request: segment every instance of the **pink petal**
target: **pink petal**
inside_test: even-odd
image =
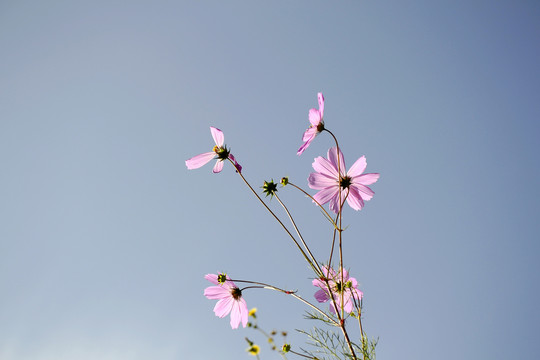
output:
[[[333,147],[328,150],[328,155],[327,157],[330,163],[334,165],[335,169],[340,169],[340,173],[343,175],[347,174],[346,173],[345,169],[346,169],[344,158],[342,153],[340,149],[339,154],[339,167],[338,165],[338,161],[337,148]],[[337,171],[336,174],[337,176]]]
[[[326,291],[322,290],[317,291],[314,295],[315,299],[320,303],[328,301],[330,299]]]
[[[218,286],[212,286],[207,288],[204,290],[204,294],[208,299],[217,300],[215,299],[220,300],[228,297],[231,296],[230,291],[228,288],[226,288]]]
[[[222,160],[217,160],[217,161],[213,169],[213,173],[218,173],[222,171],[224,165]]]
[[[364,171],[367,165],[367,162],[365,156],[362,156],[353,164],[347,173],[348,176],[352,178],[353,177],[361,175]]]
[[[238,328],[239,323],[242,322],[244,328],[246,327],[248,319],[248,312],[246,303],[244,299],[240,298],[239,300],[234,301],[234,304],[232,305],[230,325],[234,329]]]
[[[358,211],[362,209],[364,206],[364,202],[361,195],[355,187],[351,186],[349,188],[349,194],[347,198],[347,202],[351,208]]]
[[[334,188],[330,188],[324,189],[320,191],[312,197],[321,205],[326,204],[327,202],[332,200],[333,198],[337,196],[338,192],[338,188],[337,186]]]
[[[354,178],[352,182],[357,183],[364,185],[370,185],[374,183],[379,179],[380,175],[381,174],[375,173],[369,173],[361,175],[360,175]]]
[[[317,172],[332,178],[336,179],[337,182],[338,178],[338,174],[337,167],[334,166],[331,162],[324,158],[319,156],[319,157],[315,158],[313,163],[312,164],[313,169]]]
[[[321,118],[323,118],[324,110],[324,99],[323,94],[319,92],[317,96],[318,96],[319,110],[321,114]]]
[[[185,163],[188,169],[196,169],[201,167],[206,164],[210,161],[215,157],[216,153],[212,152],[210,152],[206,153],[200,154],[185,161]]]
[[[217,282],[217,277],[219,277],[215,274],[208,274],[204,276],[205,279],[215,284],[215,285],[219,285],[218,280]]]
[[[230,313],[235,301],[232,296],[232,295],[229,294],[230,296],[226,298],[219,300],[216,304],[214,308],[214,312],[216,316],[222,318],[229,314]]]
[[[353,311],[353,303],[350,298],[350,296],[344,296],[344,311],[350,313]],[[346,299],[348,300],[345,300]]]
[[[330,204],[330,208],[333,212],[337,214],[340,210],[339,197],[339,193],[337,190],[335,196],[331,199]],[[341,192],[341,201],[343,202],[345,199],[347,195],[348,190],[344,189]]]
[[[307,149],[314,138],[314,136],[310,138],[298,149],[297,154],[298,155],[300,155]]]
[[[369,187],[359,184],[352,183],[351,187],[358,191],[358,193],[362,198],[364,201],[368,201],[371,200],[374,194],[374,193]]]
[[[302,140],[306,142],[307,141],[312,141],[317,134],[317,128],[315,127],[310,127],[304,132]]]
[[[211,133],[216,145],[219,147],[222,147],[224,143],[224,135],[222,131],[221,130],[214,127],[210,127]]]
[[[316,109],[310,109],[309,112],[309,120],[312,126],[316,129],[317,127],[320,123],[322,119],[322,117],[320,111]]]
[[[334,187],[338,185],[337,181],[335,178],[331,178],[325,175],[318,173],[311,173],[308,178],[308,184],[311,189],[319,190],[331,187]]]

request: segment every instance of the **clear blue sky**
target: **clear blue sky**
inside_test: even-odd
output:
[[[221,174],[212,175],[211,166],[188,172],[183,161],[212,147],[209,125],[222,129],[247,178],[257,187],[266,179],[287,176],[305,187],[313,158],[326,153],[332,139],[321,135],[300,158],[295,155],[320,90],[326,97],[325,123],[339,138],[348,164],[366,154],[369,172],[381,172],[375,196],[361,213],[346,210],[345,263],[365,291],[365,329],[371,337],[379,336],[378,359],[537,359],[539,351],[540,309],[539,223],[540,5],[537,1],[348,1],[335,4],[319,1],[238,2],[120,1],[9,1],[0,1],[0,359],[5,360],[248,359],[244,337],[257,338],[251,330],[230,330],[228,319],[217,319],[212,312],[214,302],[203,297],[204,274],[226,271],[234,277],[265,281],[311,296],[310,273],[291,243],[253,198],[229,165]],[[313,325],[302,318],[303,307],[283,295],[255,290],[244,294],[249,307],[258,306],[262,327],[289,330]],[[280,192],[321,260],[326,257],[331,234],[316,208],[296,192],[286,189]],[[262,343],[263,359],[278,359]],[[290,338],[296,346],[303,338],[295,335]]]

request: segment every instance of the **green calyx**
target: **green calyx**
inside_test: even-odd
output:
[[[227,149],[225,145],[221,146],[223,147],[218,147],[217,145],[215,146],[214,146],[213,150],[216,154],[217,155],[217,159],[222,160],[222,161],[227,159],[229,156],[230,152],[231,151]]]
[[[264,192],[266,196],[274,196],[277,191],[277,184],[272,181],[274,180],[272,180],[269,182],[265,181],[262,188],[263,188],[263,194]]]

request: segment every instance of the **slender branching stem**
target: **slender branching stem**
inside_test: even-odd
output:
[[[290,353],[309,359],[319,359],[313,356],[307,355],[291,350],[289,350]]]
[[[340,324],[334,319],[314,305],[300,296],[296,295],[296,291],[291,291],[282,289],[272,285],[260,282],[252,281],[245,280],[231,279],[231,281],[240,283],[244,283],[256,285],[249,288],[262,288],[276,291],[284,293],[291,296],[304,303],[313,309],[318,312],[326,318],[331,322],[337,326]],[[244,288],[245,289],[248,287]]]
[[[308,193],[304,190],[298,186],[294,184],[289,181],[288,184],[294,187],[303,193],[307,196],[314,202],[318,205],[320,209],[324,212],[328,220],[333,224],[334,228],[337,228],[336,222],[333,219],[319,202],[316,200]]]
[[[302,236],[290,212],[286,206],[281,200],[278,196],[277,194],[274,194],[277,200],[281,205],[284,209],[288,216],[297,234],[305,249],[309,255],[311,259],[309,262],[313,269],[317,275],[318,276],[322,276],[323,274],[321,269],[317,261],[310,250]]]
[[[273,211],[269,207],[262,199],[248,182],[240,171],[237,172],[244,182],[256,197],[261,203],[268,211],[281,226],[293,241],[303,255],[307,262],[311,264],[311,262],[309,258],[300,245],[296,239],[283,223]],[[232,164],[236,167],[234,163],[231,159],[228,159]]]

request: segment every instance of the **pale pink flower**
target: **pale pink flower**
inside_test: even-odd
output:
[[[248,311],[246,303],[242,296],[242,292],[226,274],[207,274],[204,278],[218,286],[211,286],[205,289],[204,295],[209,299],[219,300],[214,307],[214,311],[215,315],[221,318],[226,317],[230,312],[230,324],[233,329],[237,329],[241,321],[244,328],[246,327],[248,320]]]
[[[209,162],[213,159],[217,159],[217,160],[213,169],[213,173],[218,173],[222,171],[223,165],[223,161],[227,159],[231,159],[234,163],[237,171],[241,172],[242,167],[237,162],[233,155],[229,151],[224,144],[224,136],[222,131],[214,127],[210,127],[211,133],[215,143],[216,144],[213,148],[211,152],[203,153],[189,159],[185,161],[186,165],[188,169],[196,169],[201,167]]]
[[[330,301],[330,310],[332,313],[336,313],[336,305],[338,310],[341,310],[342,299],[343,297],[343,307],[345,312],[350,313],[354,311],[354,303],[359,303],[363,296],[363,293],[357,288],[358,284],[356,279],[349,276],[348,272],[344,269],[340,272],[336,273],[333,269],[326,266],[323,266],[322,270],[325,278],[315,279],[312,282],[313,285],[320,288],[314,295],[317,301],[321,303]],[[336,301],[334,306],[334,301],[330,300],[333,298]],[[325,279],[329,282],[327,287]]]
[[[316,173],[311,173],[308,179],[308,184],[310,188],[321,191],[314,195],[314,199],[321,205],[330,202],[330,208],[333,212],[338,213],[341,207],[339,203],[340,193],[342,203],[346,199],[350,207],[358,211],[362,209],[364,205],[364,201],[368,201],[373,197],[374,193],[367,185],[375,183],[379,177],[379,173],[370,173],[362,174],[367,166],[366,158],[363,156],[357,160],[347,172],[343,155],[339,150],[339,166],[338,163],[338,152],[336,146],[328,150],[327,159],[322,157],[316,157],[312,165]]]
[[[303,139],[304,143],[297,152],[297,155],[301,155],[314,139],[318,134],[324,130],[324,123],[323,119],[324,111],[324,98],[322,93],[318,93],[319,110],[313,108],[309,110],[309,120],[311,124],[309,128],[304,132]]]

